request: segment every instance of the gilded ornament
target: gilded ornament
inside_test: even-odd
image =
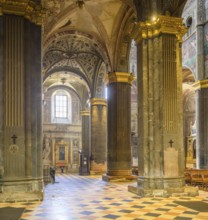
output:
[[[178,40],[182,42],[182,38],[185,33],[186,33],[187,29],[183,23],[182,22],[182,18],[167,16],[158,15],[156,18],[149,21],[135,23],[133,30],[131,34],[132,38],[138,43],[143,39],[147,39],[155,37],[160,35],[161,34],[169,34],[177,36]]]
[[[107,100],[102,98],[92,98],[91,101],[91,105],[98,105],[107,106]]]
[[[90,111],[88,110],[84,110],[82,111],[81,112],[81,116],[89,116],[90,115]]]
[[[193,84],[193,88],[196,90],[199,90],[208,88],[208,80],[207,79],[205,80],[200,80]]]
[[[30,0],[0,0],[0,15],[7,14],[14,14],[12,15],[22,16],[34,23],[38,25],[42,25],[44,20],[45,14],[45,10],[42,6],[35,3],[34,1]]]
[[[114,72],[110,73],[106,75],[106,79],[105,80],[106,84],[110,84],[115,82],[120,83],[127,83],[131,85],[132,85],[132,83],[136,78],[132,73],[118,72]]]

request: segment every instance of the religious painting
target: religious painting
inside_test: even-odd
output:
[[[55,159],[55,163],[57,167],[66,166],[68,163],[68,148],[67,143],[58,143],[56,146],[55,155],[56,153]]]
[[[59,149],[59,161],[61,161],[65,160],[65,146],[60,146]]]
[[[191,70],[194,75],[196,76],[196,65],[197,57],[196,40],[196,34],[191,35],[186,41],[183,42],[182,47],[182,63],[183,67],[185,67]]]

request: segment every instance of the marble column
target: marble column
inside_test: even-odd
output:
[[[187,30],[182,23],[182,19],[174,17],[158,15],[155,21],[138,22],[135,26],[131,36],[136,40],[138,49],[138,73],[137,77],[138,81],[138,151],[138,168],[139,175],[136,186],[129,186],[129,190],[142,196],[168,196],[174,193],[184,193],[185,189],[184,176],[184,162],[185,158],[183,144],[183,121],[182,98],[182,68],[181,49],[182,37]]]
[[[91,136],[90,134],[91,142],[91,156],[90,173],[93,174],[102,174],[106,172],[106,158],[107,138],[107,102],[105,99],[99,98],[94,98],[92,99],[91,100]]]
[[[1,92],[0,99],[1,103],[0,112],[0,169],[0,187],[2,192],[0,195],[0,201],[36,200],[42,199],[43,195],[43,179],[42,156],[42,86],[41,63],[41,36],[42,10],[40,5],[34,4],[21,0],[19,1],[6,1],[1,5],[0,22],[0,69],[1,67],[0,76],[1,80],[0,87]]]
[[[82,112],[81,110],[82,122],[82,152],[80,154],[80,174],[82,175],[86,175],[90,174],[89,169],[90,151],[90,111],[88,110],[83,110]],[[84,166],[83,170],[81,169],[82,165],[81,163],[83,162],[82,159],[83,157],[87,158],[88,162],[88,167]]]
[[[89,155],[90,151],[90,135],[89,137],[90,131],[90,111],[88,110],[83,110],[85,111],[81,111],[82,121],[82,152],[83,152],[88,155]]]
[[[204,5],[205,7],[205,1],[203,0],[198,0],[197,3],[197,25],[196,30],[197,40],[196,45],[197,43],[197,71],[196,76],[197,82],[193,85],[196,91],[196,163],[197,169],[208,169],[208,132],[208,122],[207,118],[208,112],[208,74],[206,74],[204,63],[205,62],[204,49],[204,23],[206,20],[206,15]]]
[[[118,72],[114,72],[109,74],[107,80],[108,98],[107,100],[108,104],[107,119],[108,119],[107,126],[107,137],[108,135],[107,144],[107,171],[105,175],[103,175],[103,180],[107,181],[119,179],[133,179],[131,168],[132,164],[131,146],[130,142],[131,140],[131,86],[134,79],[133,75],[130,73]]]
[[[208,169],[208,119],[208,80],[201,80],[199,81],[198,81],[193,85],[196,90],[196,159],[197,157],[196,163],[197,169]]]

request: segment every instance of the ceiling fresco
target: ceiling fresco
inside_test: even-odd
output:
[[[60,83],[62,77],[62,72],[71,76],[72,73],[81,78],[85,83],[86,91],[88,92],[89,96],[92,95],[101,97],[104,96],[104,87],[103,78],[106,73],[112,70],[112,62],[114,58],[118,34],[119,25],[120,25],[127,8],[132,6],[133,0],[104,0],[100,1],[94,0],[43,0],[42,4],[46,9],[46,19],[43,28],[43,72],[45,81],[44,86],[47,87],[55,86]],[[80,89],[81,83],[79,80],[72,82],[70,81],[71,77],[70,76],[66,85],[74,89]],[[84,4],[79,5],[80,1]]]
[[[144,6],[142,9],[144,13],[148,5],[154,6],[153,1],[134,0],[42,0],[43,7],[46,8],[46,18],[43,27],[43,68],[44,80],[47,81],[47,78],[53,76],[53,80],[49,80],[49,82],[44,84],[46,86],[53,86],[60,82],[62,76],[62,72],[66,73],[70,76],[74,74],[82,78],[85,82],[86,91],[89,91],[89,95],[95,95],[102,96],[104,89],[104,85],[102,77],[109,72],[114,71],[128,71],[129,67],[129,53],[131,44],[131,40],[129,36],[129,29],[135,20],[136,14],[141,11],[139,7]],[[185,0],[165,1],[156,1],[156,6],[163,9],[172,8],[174,12],[184,4]],[[82,83],[78,80],[75,83],[68,80],[68,85],[77,90]]]

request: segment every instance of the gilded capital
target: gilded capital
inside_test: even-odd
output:
[[[92,98],[91,101],[91,105],[98,105],[107,106],[107,100],[102,98]]]
[[[37,25],[42,25],[44,20],[45,14],[45,9],[43,9],[41,5],[36,4],[34,1],[30,0],[0,0],[0,16],[4,15],[5,14],[10,14],[15,15],[22,16],[29,20]]]
[[[182,18],[167,16],[159,15],[151,21],[148,21],[135,23],[135,25],[131,34],[132,38],[138,43],[139,42],[143,39],[147,39],[155,37],[160,35],[161,34],[168,34],[175,35],[178,39],[178,40],[182,42],[182,38],[185,33],[186,33],[187,29],[183,23]]]
[[[80,112],[81,114],[81,116],[90,116],[90,111],[88,110],[84,110]]]
[[[208,88],[208,79],[204,80],[200,80],[195,83],[192,85],[196,92],[197,89],[198,90],[204,89]]]
[[[127,83],[131,85],[133,84],[131,83],[135,80],[135,76],[131,73],[119,72],[113,72],[108,74],[107,75],[105,81],[106,84],[117,83]]]

